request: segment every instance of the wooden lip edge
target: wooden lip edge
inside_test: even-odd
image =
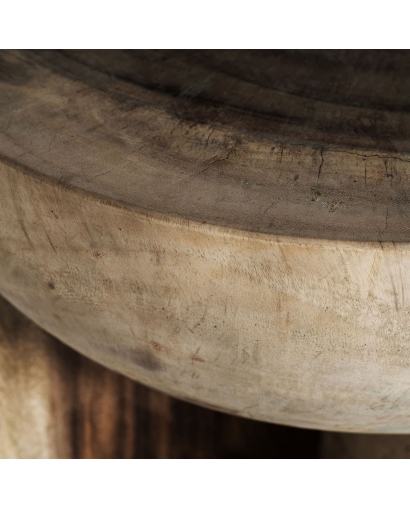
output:
[[[211,234],[217,234],[221,236],[237,238],[243,240],[251,239],[259,242],[305,246],[315,246],[325,249],[336,249],[340,248],[359,251],[364,250],[403,251],[410,251],[410,242],[378,241],[362,241],[327,239],[281,235],[256,232],[204,222],[200,222],[169,214],[149,210],[111,198],[107,198],[96,192],[88,191],[65,182],[58,181],[50,176],[44,175],[0,153],[0,161],[3,165],[38,181],[43,182],[55,188],[61,188],[79,195],[84,199],[138,214],[140,220],[150,223],[154,222],[163,225],[176,227]]]

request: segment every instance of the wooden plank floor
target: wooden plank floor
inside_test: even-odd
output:
[[[373,457],[410,458],[410,436],[361,435],[323,432],[274,425],[231,416],[183,402],[143,386],[106,369],[80,355],[44,332],[0,297],[0,458],[323,458],[327,457],[354,458]]]

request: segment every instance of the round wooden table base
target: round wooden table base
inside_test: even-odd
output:
[[[210,410],[178,400],[134,382],[91,361],[67,347],[43,331],[0,296],[0,458],[265,458],[310,458],[321,457],[378,458],[410,458],[410,435],[368,435],[322,432],[274,425],[233,416]]]

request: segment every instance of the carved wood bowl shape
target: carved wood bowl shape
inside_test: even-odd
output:
[[[256,419],[304,427],[363,432],[410,432],[410,52],[385,51],[2,51],[0,59],[0,292],[37,324],[83,354],[120,373],[185,400]]]

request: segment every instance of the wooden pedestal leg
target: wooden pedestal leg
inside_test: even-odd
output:
[[[147,388],[113,372],[85,358],[48,335],[0,297],[0,458],[155,458],[296,457],[317,457],[320,449],[320,432],[272,425],[219,413],[177,400],[159,392]]]
[[[0,458],[46,458],[69,457],[71,453],[71,442],[69,422],[72,410],[71,405],[72,398],[68,391],[71,376],[63,361],[63,348],[1,298],[0,303]]]

